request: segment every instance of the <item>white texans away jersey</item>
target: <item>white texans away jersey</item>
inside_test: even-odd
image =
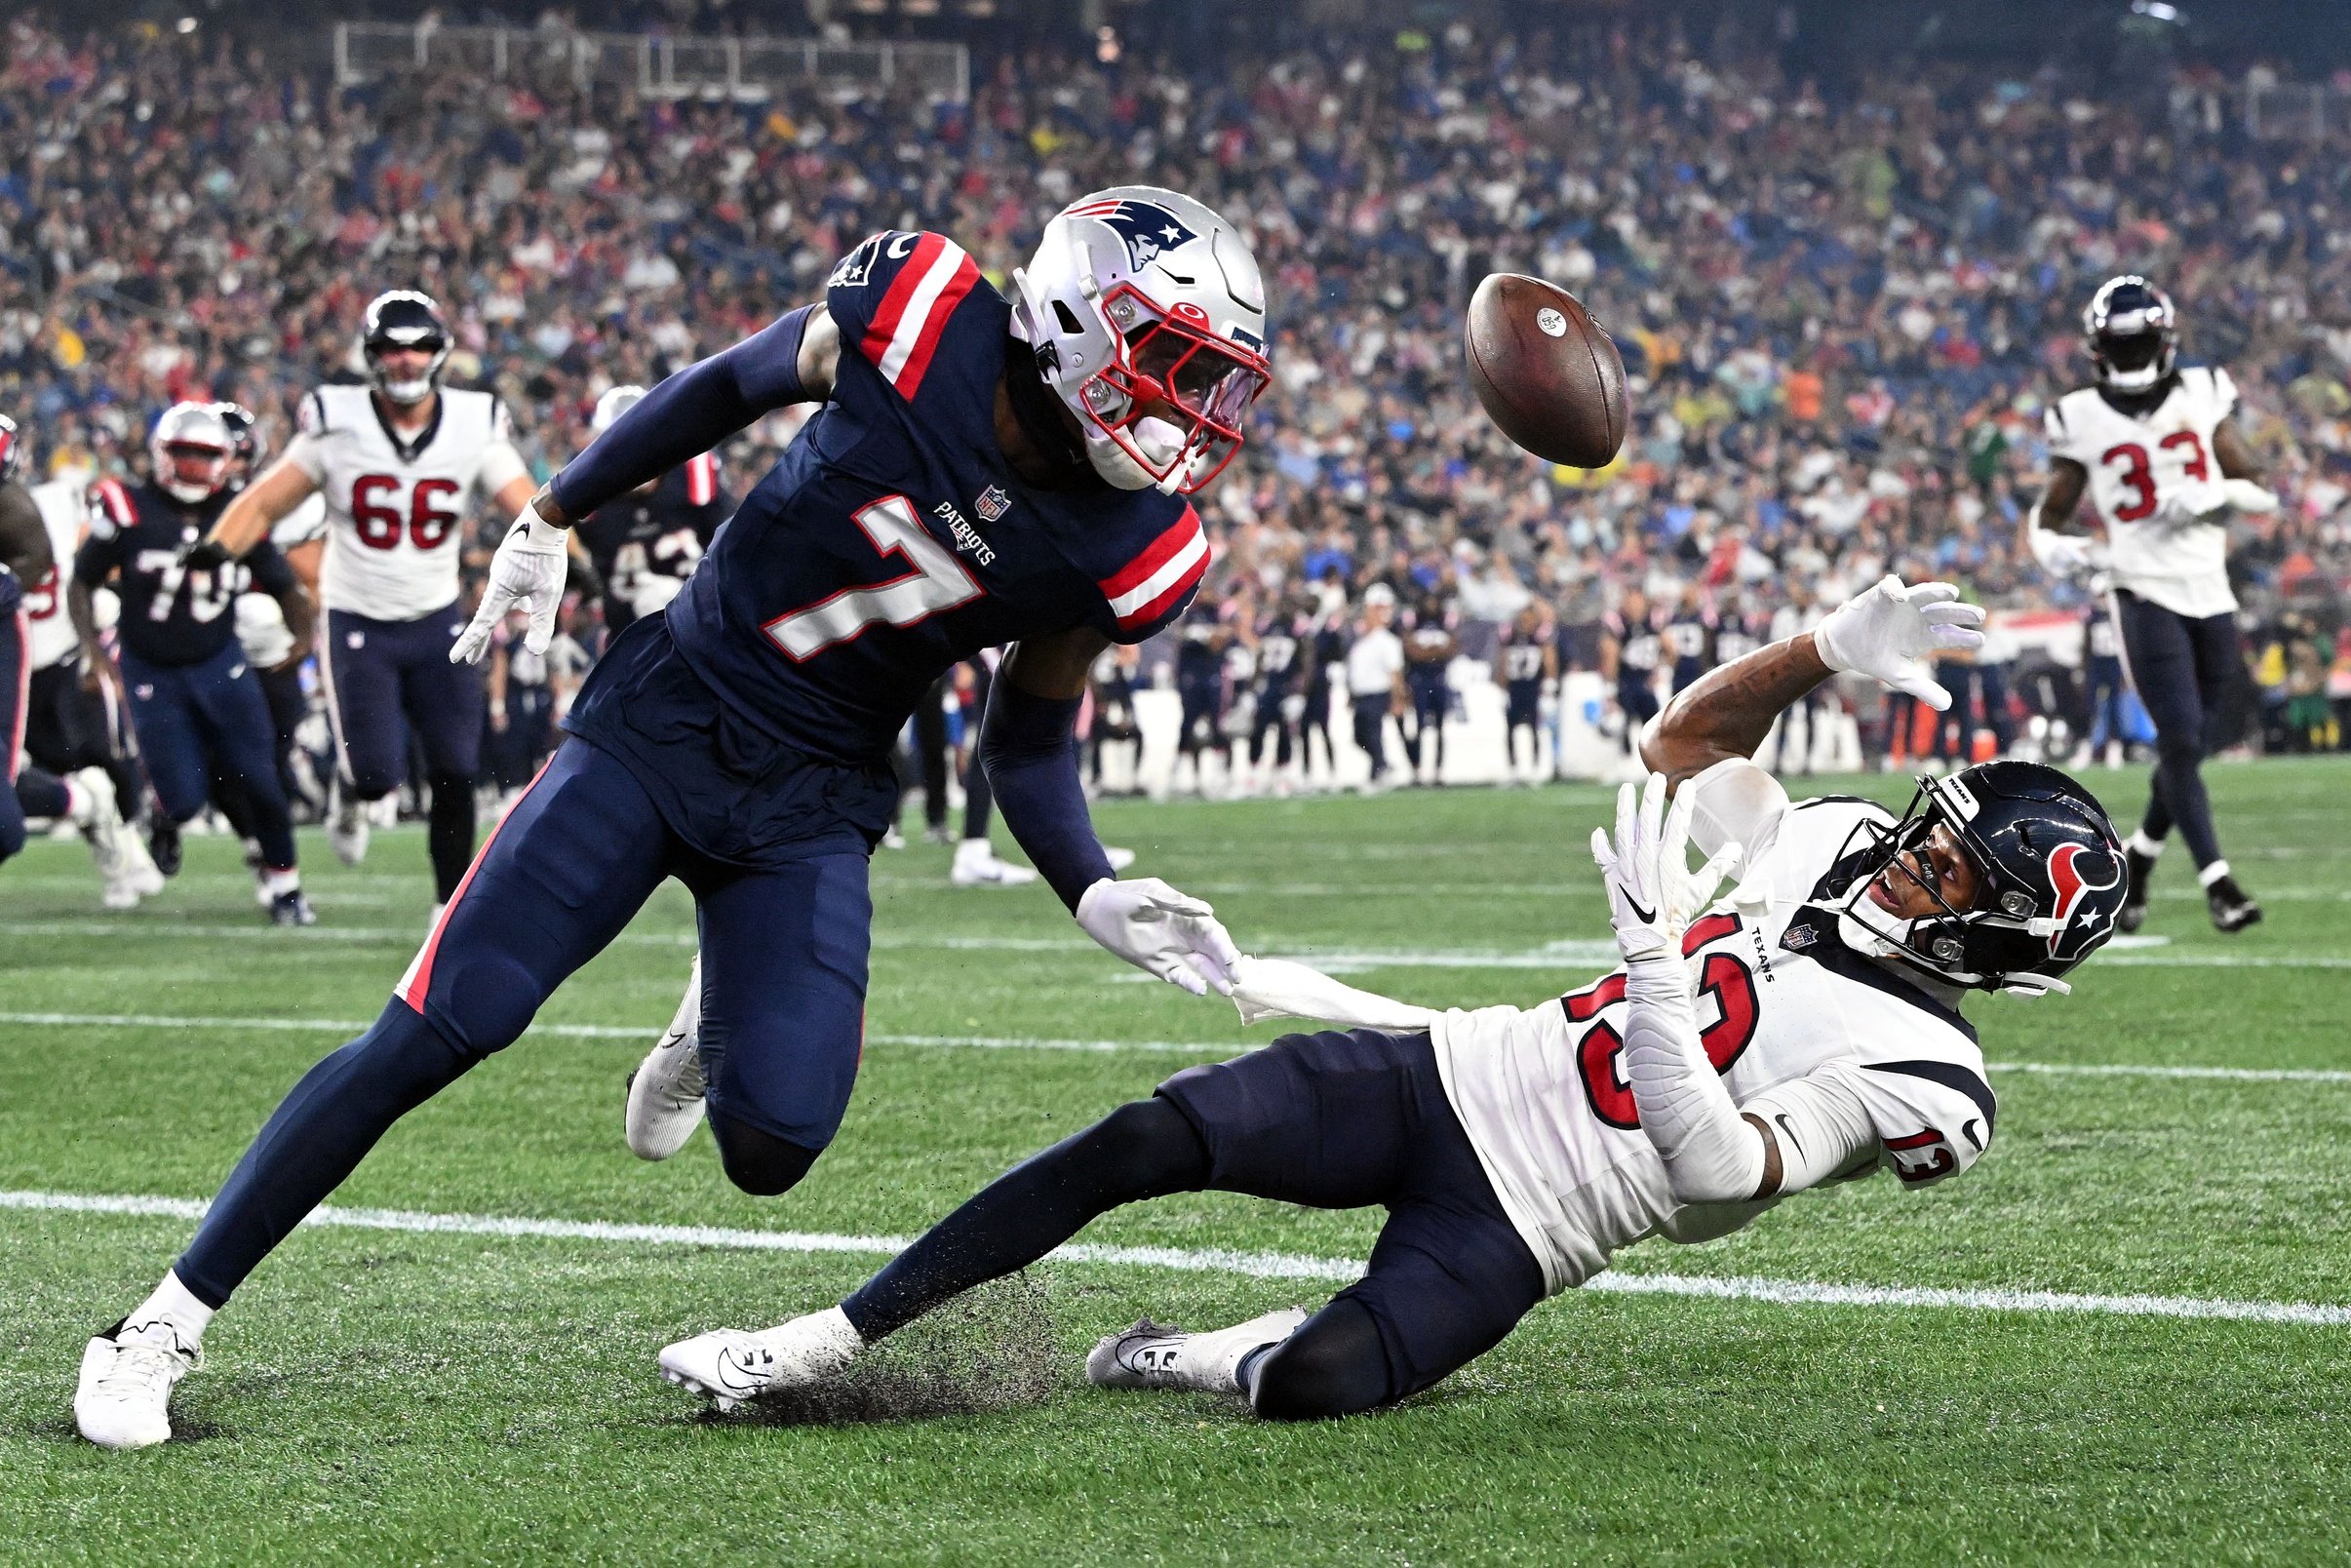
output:
[[[1876,804],[1834,798],[1795,803],[1754,763],[1723,763],[1682,787],[1703,792],[1693,837],[1708,854],[1726,841],[1746,843],[1751,854],[1739,904],[1721,900],[1688,928],[1683,945],[1695,985],[1702,1044],[1742,1110],[1769,1117],[1774,1093],[1819,1074],[1865,1107],[1876,1142],[1829,1178],[1840,1181],[1889,1168],[1906,1185],[1923,1185],[1968,1168],[1990,1142],[1995,1105],[1972,1028],[1941,999],[1839,942],[1835,917],[1807,902],[1863,820],[1892,820]],[[1586,988],[1533,1009],[1503,1007],[1446,1013],[1430,1030],[1450,1099],[1505,1209],[1542,1266],[1549,1291],[1569,1289],[1601,1271],[1616,1250],[1656,1234],[1692,1243],[1743,1227],[1781,1199],[1686,1205],[1673,1197],[1664,1164],[1643,1130],[1622,1066],[1626,973],[1622,965]]]
[[[2114,585],[2183,615],[2201,617],[2231,612],[2238,607],[2225,571],[2226,528],[2218,523],[2173,524],[2165,520],[2171,504],[2190,483],[2218,483],[2223,477],[2213,445],[2214,433],[2236,409],[2237,391],[2225,370],[2195,366],[2180,371],[2169,396],[2141,419],[2122,413],[2095,387],[2066,393],[2048,412],[2045,423],[2051,457],[2078,461],[2089,474],[2089,496],[2107,531]]]
[[[328,525],[321,592],[326,608],[382,620],[407,622],[445,610],[457,600],[464,518],[528,469],[512,442],[508,419],[501,401],[488,392],[441,388],[438,414],[411,442],[397,438],[379,412],[370,387],[326,384],[302,401],[298,432],[286,456],[317,485],[325,500]]]
[[[87,471],[71,476],[34,485],[28,490],[45,526],[54,565],[41,580],[26,586],[22,606],[29,631],[30,670],[48,669],[73,656],[80,643],[67,610],[65,589],[71,578],[74,560],[87,527]]]

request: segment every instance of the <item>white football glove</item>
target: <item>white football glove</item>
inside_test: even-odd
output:
[[[1104,948],[1131,963],[1196,996],[1232,994],[1240,954],[1209,904],[1184,894],[1156,877],[1120,881],[1105,877],[1086,889],[1075,914],[1079,925]]]
[[[2220,482],[2228,505],[2241,515],[2259,515],[2277,511],[2282,501],[2275,492],[2251,480],[2232,478]]]
[[[2062,533],[2041,527],[2037,523],[2028,530],[2027,541],[2034,558],[2045,571],[2061,578],[2081,578],[2104,569],[2107,563],[2107,548],[2102,540],[2087,535]]]
[[[1892,574],[1829,613],[1814,632],[1817,649],[1831,670],[1857,672],[1911,695],[1939,711],[1950,707],[1949,692],[1933,679],[1929,658],[1939,651],[1974,649],[1982,647],[1982,608],[1960,603],[1958,587],[1938,582],[1909,587]]]
[[[530,617],[524,644],[530,652],[544,654],[551,643],[568,572],[568,530],[545,523],[528,502],[493,555],[477,615],[452,647],[450,656],[452,663],[479,663],[496,625],[512,608],[526,608]]]
[[[1604,829],[1594,829],[1590,846],[1609,895],[1620,950],[1629,962],[1677,953],[1687,923],[1713,902],[1716,890],[1744,856],[1740,844],[1727,844],[1694,874],[1688,868],[1689,834],[1696,797],[1685,791],[1666,808],[1667,779],[1653,772],[1641,790],[1627,782],[1619,791],[1615,843]]]

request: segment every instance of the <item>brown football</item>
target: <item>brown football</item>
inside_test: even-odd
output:
[[[1618,452],[1626,428],[1626,393],[1623,363],[1614,342],[1572,294],[1541,278],[1496,273],[1482,280],[1469,306],[1465,335],[1469,379],[1491,419],[1517,446],[1546,460],[1586,468],[1604,467]]]

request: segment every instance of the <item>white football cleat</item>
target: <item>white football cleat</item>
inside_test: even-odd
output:
[[[1086,1379],[1096,1387],[1122,1389],[1164,1389],[1229,1393],[1239,1392],[1238,1367],[1251,1352],[1282,1342],[1311,1315],[1301,1307],[1280,1309],[1225,1329],[1193,1334],[1144,1318],[1129,1329],[1104,1337],[1087,1356]]]
[[[701,996],[700,959],[696,954],[686,989],[670,1025],[629,1079],[624,1121],[625,1138],[632,1153],[648,1161],[666,1160],[683,1148],[705,1114],[706,1078],[697,1043]]]
[[[998,857],[988,840],[968,839],[959,843],[950,877],[951,884],[957,886],[1008,886],[1024,884],[1038,880],[1038,873],[1032,869],[1008,863]]]
[[[723,1412],[763,1394],[808,1386],[839,1375],[865,1346],[838,1305],[759,1333],[721,1329],[669,1345],[658,1355],[662,1375],[669,1383],[713,1401]]]
[[[367,812],[367,804],[338,789],[333,808],[327,826],[328,839],[333,853],[347,866],[357,867],[363,862],[369,845],[371,826]]]
[[[85,841],[104,883],[100,901],[105,909],[118,911],[135,908],[141,898],[162,892],[165,880],[119,814],[112,780],[102,767],[91,766],[69,774],[70,820]]]
[[[119,1450],[137,1449],[162,1443],[173,1435],[167,1406],[177,1381],[201,1364],[201,1347],[189,1343],[160,1318],[129,1330],[121,1323],[87,1342],[80,1368],[73,1412],[81,1436],[101,1447]]]

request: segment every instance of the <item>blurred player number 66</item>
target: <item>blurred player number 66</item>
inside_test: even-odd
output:
[[[1469,306],[1464,340],[1469,379],[1493,422],[1519,447],[1546,460],[1586,468],[1602,467],[1615,457],[1626,430],[1626,393],[1623,364],[1614,342],[1570,293],[1543,280],[1523,275],[1491,274],[1481,282]]]

